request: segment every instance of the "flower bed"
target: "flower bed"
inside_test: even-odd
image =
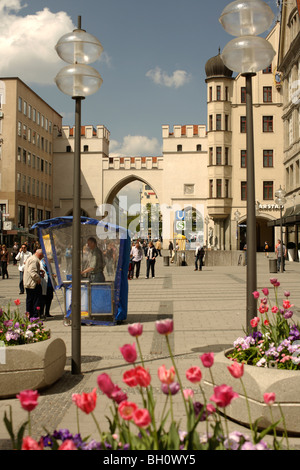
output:
[[[289,290],[284,292],[284,299],[280,305],[278,299],[278,288],[280,284],[277,279],[273,278],[269,280],[274,289],[274,297],[275,302],[272,302],[268,288],[262,289],[263,297],[260,297],[260,293],[256,290],[253,294],[258,302],[258,316],[251,320],[252,332],[244,337],[239,338],[233,343],[234,349],[228,356],[232,360],[259,367],[275,367],[279,369],[290,370],[300,370],[300,324],[293,321],[293,309],[294,305],[289,300],[290,294]]]
[[[26,312],[23,316],[18,310],[12,312],[9,305],[6,312],[0,308],[0,344],[3,346],[12,346],[33,343],[43,341],[50,338],[50,330],[45,327],[42,321],[38,318],[31,318]],[[17,308],[20,304],[20,300],[17,299],[14,301]]]
[[[105,373],[100,374],[96,380],[103,398],[110,400],[112,416],[108,418],[109,432],[102,431],[96,415],[96,407],[98,396],[97,386],[91,392],[72,395],[73,401],[76,408],[77,420],[77,429],[75,433],[68,430],[49,430],[45,427],[45,435],[36,440],[31,436],[30,413],[38,404],[38,392],[31,390],[25,390],[18,394],[21,405],[28,413],[28,421],[14,434],[11,413],[4,416],[4,422],[11,438],[13,449],[32,450],[78,450],[161,450],[251,450],[280,449],[284,443],[289,448],[287,433],[283,432],[283,437],[279,439],[275,431],[273,437],[273,444],[269,447],[263,439],[266,433],[274,431],[277,424],[273,423],[261,433],[258,429],[258,422],[251,423],[251,435],[249,436],[236,432],[228,433],[227,410],[231,404],[239,399],[239,395],[231,386],[224,383],[214,386],[209,398],[205,394],[202,387],[202,378],[203,368],[210,374],[213,384],[214,353],[207,353],[200,356],[199,364],[193,365],[185,371],[185,379],[189,385],[200,389],[203,401],[194,401],[194,389],[184,387],[173,356],[169,341],[169,335],[173,333],[173,320],[156,321],[156,330],[165,337],[172,365],[168,370],[163,363],[158,369],[158,377],[161,383],[161,392],[165,397],[165,404],[162,410],[157,410],[151,376],[144,363],[139,338],[144,330],[141,324],[130,325],[128,329],[130,335],[137,341],[132,344],[125,344],[120,350],[126,362],[132,367],[123,373],[123,383],[140,393],[140,404],[130,400],[126,393]],[[79,412],[90,415],[97,427],[97,435],[90,439],[81,437]],[[225,367],[228,378],[233,377],[243,383],[244,364],[233,363],[229,367]],[[180,422],[174,421],[173,408],[174,394],[181,395],[184,412]],[[276,398],[274,393],[264,393],[264,401],[272,416],[272,407]],[[200,434],[197,428],[200,422],[204,423],[207,432]]]

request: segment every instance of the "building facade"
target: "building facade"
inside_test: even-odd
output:
[[[3,235],[16,237],[19,233],[28,232],[31,226],[36,222],[53,216],[53,166],[54,134],[57,128],[61,129],[62,117],[23,82],[18,78],[1,78],[0,83],[0,205],[3,217]]]

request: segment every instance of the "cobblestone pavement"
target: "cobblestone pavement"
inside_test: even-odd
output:
[[[121,375],[128,367],[122,358],[119,347],[126,343],[132,343],[133,339],[128,335],[127,328],[129,323],[140,322],[145,326],[141,340],[144,360],[152,376],[152,381],[158,408],[163,405],[164,401],[157,376],[157,368],[164,363],[168,369],[171,364],[164,337],[157,334],[155,330],[155,320],[165,318],[174,318],[174,332],[170,337],[172,347],[179,372],[184,378],[184,371],[192,365],[200,365],[199,354],[209,351],[219,352],[232,346],[233,341],[239,336],[243,335],[246,317],[245,295],[246,291],[246,267],[240,266],[205,267],[202,272],[194,272],[194,266],[164,266],[163,258],[158,258],[156,265],[156,277],[152,279],[144,279],[146,266],[142,265],[140,278],[129,282],[128,319],[120,325],[104,325],[82,326],[82,373],[78,375],[71,375],[71,327],[63,324],[64,307],[63,294],[60,290],[54,298],[51,312],[54,317],[46,321],[54,337],[61,337],[65,342],[67,350],[67,360],[64,374],[61,379],[40,394],[38,407],[32,412],[32,422],[33,436],[37,438],[47,430],[67,428],[73,432],[77,431],[76,411],[72,401],[72,393],[90,392],[97,384],[96,379],[99,374],[105,372],[110,374],[114,382],[118,383],[131,399],[139,400],[134,390],[122,386]],[[258,254],[258,289],[268,286],[270,277],[278,277],[283,288],[291,291],[291,299],[295,306],[295,315],[300,318],[300,263],[286,262],[286,273],[270,274],[268,259],[262,254]],[[0,399],[0,450],[9,449],[10,445],[2,419],[4,412],[12,408],[15,429],[27,419],[27,413],[21,409],[19,402],[16,398]],[[9,279],[0,280],[0,306],[4,307],[10,302],[19,297],[21,301],[20,311],[24,310],[25,302],[25,295],[19,296],[18,282],[19,278],[17,267],[9,265]],[[102,429],[107,429],[108,423],[106,417],[110,413],[108,400],[99,395],[96,411]],[[80,413],[80,431],[82,435],[96,435],[97,431],[91,417]],[[179,420],[183,415],[183,407],[180,398],[174,400],[174,414]],[[300,448],[300,437],[290,439],[295,448]],[[229,422],[230,428],[244,430],[239,424]]]

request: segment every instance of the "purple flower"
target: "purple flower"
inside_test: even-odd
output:
[[[285,319],[289,319],[293,316],[293,312],[291,311],[286,311],[283,316],[284,316]]]
[[[180,387],[179,383],[175,382],[170,383],[172,384],[166,384],[162,383],[161,388],[163,393],[167,395],[169,395],[169,392],[172,396],[173,395],[177,394],[180,389]]]

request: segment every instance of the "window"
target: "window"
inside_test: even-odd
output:
[[[272,64],[270,64],[267,68],[263,70],[263,74],[273,73],[272,72]]]
[[[263,102],[272,102],[272,87],[270,86],[264,86],[263,89]]]
[[[72,146],[68,145],[66,147],[66,152],[69,153],[71,152],[71,147]]]
[[[273,132],[273,116],[263,116],[263,132]]]
[[[209,101],[212,101],[213,94],[212,96],[213,91],[212,87],[209,87]]]
[[[229,148],[227,147],[225,147],[225,165],[229,165]]]
[[[220,101],[221,99],[221,86],[218,85],[216,88],[216,97],[217,101]]]
[[[225,131],[228,131],[229,129],[229,115],[225,114]]]
[[[264,168],[268,168],[273,167],[273,150],[263,150],[263,166]]]
[[[177,151],[180,152],[182,151],[182,145],[177,145]]]
[[[21,174],[19,173],[17,173],[17,190],[20,191],[21,189]]]
[[[23,113],[26,117],[27,115],[27,103],[25,100],[23,103]]]
[[[25,227],[25,206],[21,205],[18,205],[18,226],[21,227]]]
[[[228,100],[229,95],[228,86],[225,86],[225,101],[229,101]]]
[[[22,99],[20,96],[18,99],[18,111],[22,112]]]
[[[25,165],[27,161],[27,153],[25,149],[23,149],[22,156],[23,154],[22,160]]]
[[[241,87],[241,103],[246,103],[246,87]]]
[[[225,198],[229,198],[229,180],[227,179],[225,179]]]
[[[209,198],[213,198],[213,180],[211,180],[213,179],[209,180]]]
[[[242,201],[246,201],[247,199],[247,182],[243,181],[241,183],[241,199]]]
[[[22,148],[18,147],[17,152],[17,161],[19,161],[20,163],[21,159],[21,149]]]
[[[247,151],[245,150],[241,150],[241,168],[246,168],[247,166]]]
[[[241,116],[240,119],[240,132],[242,133],[246,133],[246,116]]]
[[[24,175],[22,175],[22,192],[25,193],[26,191],[26,176]]]
[[[263,184],[263,199],[266,200],[273,200],[273,182],[271,181],[264,181]]]
[[[84,152],[88,152],[89,150],[89,146],[88,145],[84,145],[83,148]]]
[[[35,214],[35,209],[31,207],[28,207],[28,225],[32,225],[34,224]]]
[[[219,198],[223,197],[222,196],[222,181],[221,179],[217,179],[216,182],[216,189],[217,193],[216,197]]]
[[[209,131],[212,131],[213,129],[213,116],[211,115],[209,115]]]
[[[209,165],[213,165],[213,147],[210,147],[209,150]]]
[[[221,114],[217,114],[216,117],[216,129],[217,131],[221,130]]]
[[[19,120],[18,123],[18,136],[20,136],[21,138],[22,134],[22,124]]]
[[[222,165],[222,147],[216,147],[216,165]]]
[[[200,152],[201,150],[202,152],[202,145],[201,144],[197,144],[196,149],[196,151]]]

